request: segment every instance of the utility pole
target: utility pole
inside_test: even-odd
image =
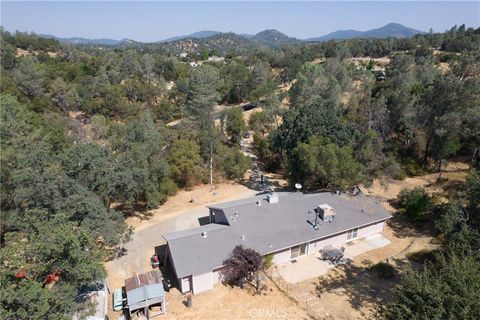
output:
[[[209,166],[210,170],[210,185],[213,186],[213,142],[211,139],[210,144],[210,162]]]

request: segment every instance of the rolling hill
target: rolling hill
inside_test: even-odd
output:
[[[64,37],[58,37],[53,35],[45,34],[39,34],[38,36],[43,38],[54,39],[55,39],[62,43],[65,43],[81,45],[93,44],[98,45],[116,45],[127,39],[119,40],[105,38],[95,39],[91,39],[79,37],[72,37],[68,38]]]
[[[328,34],[323,36],[306,39],[305,41],[314,42],[326,41],[334,39],[337,40],[342,40],[356,38],[387,38],[391,37],[400,38],[408,38],[413,36],[417,34],[421,34],[425,32],[403,26],[403,25],[395,23],[390,23],[382,27],[365,31],[349,30],[339,30]]]
[[[299,42],[299,40],[288,36],[275,29],[268,29],[263,31],[262,31],[249,38],[250,39],[257,42],[272,46],[278,46],[286,44],[291,43]]]
[[[171,42],[189,38],[201,39],[213,36],[221,33],[222,32],[206,30],[204,31],[199,31],[188,35],[178,36],[171,37],[157,42],[160,42],[158,43],[167,42]]]

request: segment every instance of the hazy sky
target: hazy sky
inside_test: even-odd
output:
[[[204,2],[200,1],[186,2],[151,2],[129,1],[87,2],[61,1],[53,2],[1,1],[1,24],[8,30],[33,31],[37,33],[51,34],[62,37],[111,38],[115,39],[130,38],[140,41],[154,41],[177,35],[182,35],[202,30],[231,31],[238,33],[256,33],[265,29],[273,28],[293,37],[304,38],[322,35],[340,29],[350,29],[365,30],[382,26],[390,22],[394,22],[427,32],[431,27],[435,31],[443,31],[456,24],[476,27],[480,26],[480,0],[467,2],[461,1],[379,1],[375,2],[357,1],[349,1],[329,2],[325,1],[311,2],[264,1],[260,2]]]

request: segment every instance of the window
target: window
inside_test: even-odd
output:
[[[358,228],[353,228],[355,229],[348,230],[347,233],[347,240],[351,240],[357,238],[358,232]]]

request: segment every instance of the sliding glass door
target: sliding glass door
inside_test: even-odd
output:
[[[307,252],[307,243],[303,243],[305,244],[298,245],[291,248],[291,259],[294,259],[298,257],[306,254]]]

